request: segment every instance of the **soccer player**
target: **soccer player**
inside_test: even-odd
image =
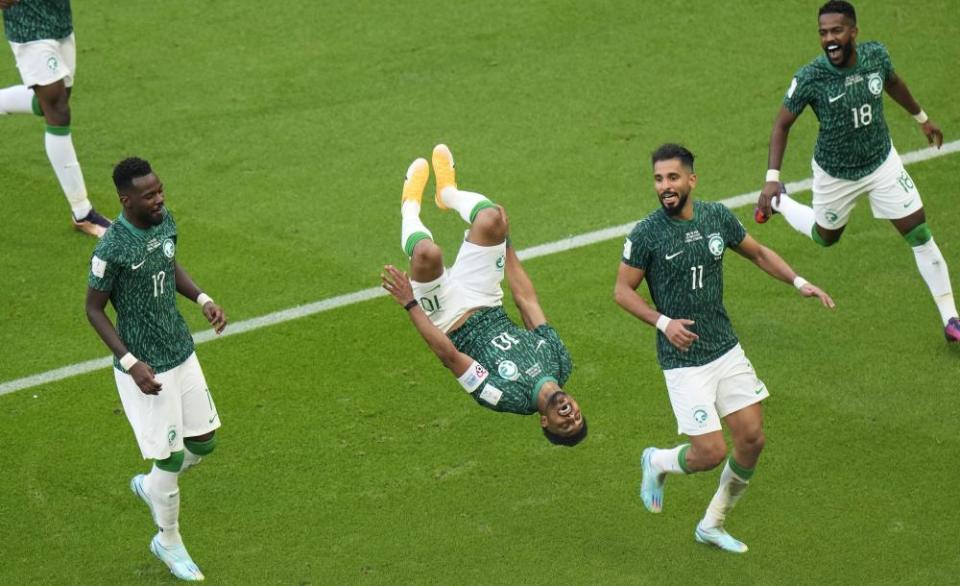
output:
[[[400,270],[387,264],[381,284],[408,313],[412,322],[428,346],[476,402],[490,410],[527,415],[539,412],[540,427],[549,442],[573,447],[587,436],[587,423],[576,400],[562,390],[572,370],[571,357],[556,331],[548,324],[534,288],[508,238],[508,221],[504,210],[480,194],[457,189],[453,158],[447,146],[436,145],[432,157],[436,181],[436,205],[442,209],[453,209],[470,225],[452,268],[444,269],[442,253],[420,218],[421,198],[430,173],[426,159],[417,159],[409,166],[404,184],[401,205],[402,228],[401,245],[410,259],[411,280]],[[505,273],[525,327],[518,327],[503,311],[501,282]]]
[[[928,287],[940,314],[947,342],[960,341],[960,325],[947,265],[928,227],[920,195],[891,141],[883,110],[883,91],[915,118],[930,144],[940,147],[943,141],[942,132],[928,117],[914,98],[903,79],[896,74],[885,46],[877,42],[856,43],[858,30],[855,9],[849,2],[833,0],[819,8],[819,37],[824,53],[798,71],[791,82],[773,126],[769,149],[766,182],[760,194],[755,218],[758,223],[766,222],[773,213],[780,212],[793,228],[825,247],[838,243],[858,198],[867,191],[874,217],[889,219],[912,248],[919,271]],[[819,119],[819,132],[813,158],[812,207],[801,204],[782,192],[779,174],[791,126],[808,104]]]
[[[693,201],[691,194],[697,183],[693,154],[681,145],[665,144],[652,153],[654,185],[662,207],[638,223],[626,240],[615,286],[615,299],[624,310],[658,329],[657,354],[680,433],[688,435],[689,442],[669,449],[647,448],[642,453],[641,499],[649,512],[660,513],[666,474],[689,474],[713,469],[725,461],[719,487],[694,533],[697,541],[742,554],[748,547],[728,534],[724,528],[725,517],[745,491],[765,443],[760,402],[769,396],[766,386],[759,379],[741,347],[723,305],[723,258],[729,247],[775,278],[794,285],[802,296],[818,298],[827,308],[835,305],[827,294],[798,276],[784,260],[749,236],[737,218],[721,203]],[[724,420],[732,436],[733,452],[729,459],[720,421]],[[636,291],[646,279],[655,310]]]
[[[96,246],[91,262],[85,310],[90,323],[114,355],[114,375],[123,407],[144,458],[154,460],[150,473],[133,476],[130,489],[147,504],[159,531],[150,542],[150,549],[181,580],[196,581],[205,578],[184,547],[179,531],[179,475],[212,452],[216,442],[215,431],[221,424],[197,357],[191,334],[176,307],[176,292],[197,303],[218,335],[228,323],[223,310],[199,288],[175,259],[178,237],[175,221],[165,206],[164,186],[146,161],[129,157],[114,167],[113,178],[124,211]],[[117,314],[116,330],[104,310],[109,299]]]
[[[45,145],[47,155],[72,211],[72,223],[75,229],[96,237],[102,237],[111,222],[95,211],[88,197],[84,180],[71,137],[71,114],[69,102],[76,69],[76,48],[69,0],[0,0],[0,7],[3,11],[5,33],[14,54],[23,84],[0,89],[0,115],[17,113],[42,115],[46,122]]]

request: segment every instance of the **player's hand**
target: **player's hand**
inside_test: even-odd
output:
[[[817,297],[825,307],[832,309],[835,308],[835,303],[829,295],[814,285],[807,283],[800,287],[799,290],[800,294],[805,297]]]
[[[943,141],[943,136],[942,131],[929,119],[921,125],[921,129],[927,138],[928,142],[931,146],[935,146],[939,149],[942,145]]]
[[[130,368],[128,372],[143,393],[150,395],[157,395],[162,389],[162,385],[155,377],[155,373],[152,367],[148,364],[139,360]]]
[[[412,290],[412,286],[407,275],[392,265],[385,265],[383,274],[381,272],[381,283],[383,288],[403,307],[415,298]]]
[[[772,203],[775,198],[778,205],[779,204],[780,194],[780,182],[776,181],[767,181],[760,193],[757,204],[758,210],[768,218],[773,215]]]
[[[215,303],[211,301],[205,304],[202,308],[202,312],[215,331],[216,334],[220,335],[227,325],[227,318],[222,308]]]
[[[695,341],[699,339],[698,335],[686,328],[686,326],[695,324],[694,321],[687,319],[672,319],[665,329],[665,334],[668,340],[672,344],[682,352],[686,352]]]

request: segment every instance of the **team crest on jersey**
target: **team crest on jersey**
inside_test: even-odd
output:
[[[503,360],[498,365],[498,372],[499,376],[507,380],[516,381],[520,375],[519,370],[516,364],[509,360]]]
[[[715,257],[719,258],[723,253],[725,247],[724,242],[719,233],[714,233],[709,236],[708,245],[709,250]]]
[[[869,90],[874,96],[878,96],[882,94],[883,88],[883,82],[880,73],[869,73],[867,79],[867,85]]]
[[[164,255],[168,258],[173,258],[175,253],[175,245],[172,239],[169,238],[164,241],[162,246]]]

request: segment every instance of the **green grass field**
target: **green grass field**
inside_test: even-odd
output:
[[[949,583],[960,575],[958,348],[944,345],[939,319],[908,247],[887,222],[874,221],[863,203],[839,246],[823,250],[790,230],[781,218],[757,227],[747,207],[735,210],[752,234],[833,295],[839,308],[828,313],[735,255],[727,257],[726,304],[745,349],[773,395],[766,405],[767,447],[749,491],[727,524],[752,550],[739,558],[694,543],[693,529],[715,488],[719,472],[669,479],[663,515],[647,514],[636,494],[641,449],[679,441],[654,350],[654,331],[617,308],[611,294],[622,242],[616,239],[526,262],[547,314],[571,350],[577,366],[568,386],[590,419],[591,437],[577,450],[549,447],[533,419],[487,412],[469,400],[420,340],[395,302],[382,297],[197,347],[224,423],[217,453],[182,479],[181,529],[194,558],[214,584],[469,583],[589,584],[694,583]],[[818,54],[816,2],[722,3],[547,2],[287,3],[94,1],[73,3],[80,62],[72,104],[74,139],[93,203],[111,217],[120,212],[109,176],[113,163],[132,153],[149,159],[163,181],[180,230],[179,260],[236,321],[375,286],[383,263],[401,263],[398,203],[403,172],[411,160],[445,141],[456,153],[460,186],[486,193],[509,209],[514,243],[520,249],[639,219],[656,207],[647,155],[661,141],[682,141],[698,155],[699,198],[717,199],[761,188],[770,124],[794,70]],[[109,369],[0,395],[0,584],[169,584],[177,581],[146,549],[153,531],[148,512],[126,487],[130,476],[146,469],[122,411]],[[44,154],[41,122],[31,116],[0,117],[0,201],[6,222],[0,237],[0,384],[108,354],[82,313],[93,240],[69,229],[68,209]],[[958,137],[955,66],[960,60],[960,19],[951,0],[889,2],[858,1],[862,40],[884,40],[901,75],[950,142]],[[911,165],[938,242],[960,285],[960,208],[956,179],[959,154]],[[817,120],[807,111],[793,128],[784,179],[807,178]],[[889,99],[886,118],[901,154],[926,146],[916,124]],[[422,216],[452,260],[464,226],[457,217],[428,208]],[[20,82],[10,53],[0,59],[0,87]],[[181,304],[194,332],[205,328],[195,305]]]

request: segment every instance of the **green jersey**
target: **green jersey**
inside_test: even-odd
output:
[[[798,116],[809,103],[819,121],[819,130],[813,160],[832,177],[856,181],[876,170],[888,156],[892,146],[888,128],[883,113],[883,92],[886,83],[895,72],[885,45],[877,42],[867,42],[857,46],[857,64],[850,69],[838,69],[831,64],[825,55],[821,55],[796,73],[783,101],[784,107]]]
[[[12,42],[21,43],[47,39],[62,39],[70,35],[73,31],[71,8],[69,0],[23,0],[7,9],[2,11],[4,16],[4,28],[7,39]]]
[[[478,311],[449,336],[459,351],[472,357],[489,373],[483,383],[470,394],[479,404],[492,410],[526,415],[537,412],[537,396],[545,382],[551,381],[563,386],[570,375],[573,365],[569,353],[555,330],[545,323],[531,331],[518,326],[509,319],[502,307],[489,307]]]
[[[94,250],[88,282],[89,288],[110,292],[110,299],[117,313],[117,329],[120,337],[131,353],[159,373],[172,369],[185,361],[194,351],[193,339],[186,324],[176,307],[175,256],[177,238],[176,223],[168,211],[162,223],[145,230],[133,226],[122,215],[107,231]],[[115,358],[115,366],[120,369],[119,361]]]
[[[664,370],[706,364],[718,358],[737,344],[738,340],[723,305],[723,280],[722,263],[727,247],[737,247],[747,235],[745,229],[732,212],[720,203],[695,201],[693,205],[693,218],[688,221],[670,218],[661,207],[635,226],[625,242],[622,259],[625,264],[644,271],[651,297],[657,310],[668,317],[689,319],[696,322],[687,328],[700,336],[686,352],[682,352],[672,345],[662,332],[657,332],[657,359]]]

